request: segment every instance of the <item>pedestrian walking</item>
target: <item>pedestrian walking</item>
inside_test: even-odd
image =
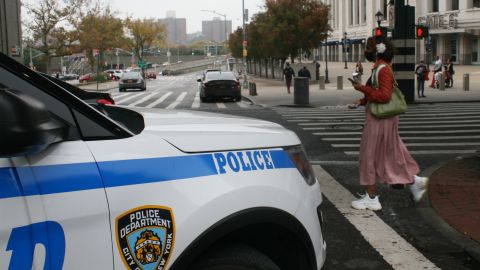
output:
[[[394,77],[391,64],[394,54],[393,44],[387,38],[380,36],[368,38],[365,51],[365,56],[367,60],[374,63],[372,74],[377,74],[369,78],[365,85],[357,81],[350,79],[354,88],[364,94],[364,98],[354,103],[358,105],[366,105],[366,113],[364,127],[360,145],[359,165],[360,185],[365,188],[366,194],[359,199],[352,202],[351,206],[355,209],[363,209],[378,210],[382,209],[375,187],[377,182],[385,182],[391,185],[409,185],[415,201],[419,202],[424,194],[428,178],[416,176],[420,170],[418,165],[409,153],[398,132],[399,120],[398,115],[387,118],[375,118],[369,109],[369,102],[385,103],[390,101],[393,89]]]
[[[417,79],[417,90],[418,98],[425,97],[424,93],[425,73],[427,72],[427,68],[423,60],[421,60],[419,65],[416,67],[415,72]]]
[[[447,67],[448,77],[448,82],[447,84],[449,88],[453,87],[453,76],[455,73],[453,66],[454,65],[452,60],[450,57],[447,61]]]
[[[432,82],[430,86],[430,87],[435,88],[436,83],[435,74],[437,74],[437,72],[442,72],[442,61],[440,57],[438,56],[437,55],[433,71],[432,78]]]
[[[295,75],[293,68],[291,68],[289,63],[287,61],[286,66],[283,71],[283,73],[285,80],[287,88],[287,91],[290,95],[290,88],[292,79]]]
[[[299,70],[298,75],[300,77],[306,77],[310,79],[311,79],[311,75],[309,70],[308,70],[306,66],[303,67],[303,68]]]
[[[363,69],[362,63],[359,61],[357,61],[355,69],[355,73],[357,73],[357,78],[360,82],[362,81]]]

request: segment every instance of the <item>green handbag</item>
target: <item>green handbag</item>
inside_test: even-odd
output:
[[[377,118],[387,118],[404,113],[407,109],[407,105],[403,94],[399,88],[397,83],[394,79],[391,98],[389,102],[385,103],[369,102],[369,109],[372,114]],[[373,87],[378,88],[378,74],[381,69],[387,65],[379,65],[374,71],[372,78]]]

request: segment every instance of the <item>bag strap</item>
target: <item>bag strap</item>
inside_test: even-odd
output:
[[[378,82],[378,75],[381,69],[385,67],[387,67],[390,71],[392,74],[393,80],[393,84],[398,87],[398,84],[394,76],[393,69],[388,65],[384,64],[380,64],[376,69],[375,67],[374,74],[373,78],[374,80],[373,84],[377,89],[379,87]]]

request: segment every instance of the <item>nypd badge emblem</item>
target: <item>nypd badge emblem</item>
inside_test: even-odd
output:
[[[116,234],[117,242],[121,256],[127,268],[133,270],[159,270],[166,269],[173,248],[175,237],[175,226],[171,209],[167,207],[157,206],[142,206],[126,212],[116,218]]]

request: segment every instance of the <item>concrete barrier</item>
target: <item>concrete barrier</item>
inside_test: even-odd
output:
[[[469,91],[469,74],[467,73],[463,75],[463,90],[465,91]]]
[[[319,88],[320,90],[324,90],[325,88],[325,76],[319,76]]]
[[[337,76],[337,89],[339,90],[343,90],[343,76]]]

